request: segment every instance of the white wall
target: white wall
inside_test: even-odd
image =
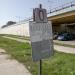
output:
[[[18,35],[25,36],[29,36],[29,22],[20,22],[22,23],[18,23],[7,27],[3,28],[0,29],[0,34],[9,34]]]

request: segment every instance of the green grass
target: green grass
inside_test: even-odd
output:
[[[63,46],[66,47],[75,48],[75,45],[71,45],[67,44],[59,43],[54,42],[55,45]]]
[[[55,51],[54,55],[50,58],[45,60],[43,60],[42,69],[43,67],[42,71],[42,75],[75,75],[75,55],[73,54],[69,54],[58,52]],[[1,48],[5,49],[7,53],[11,55],[12,58],[16,59],[20,62],[24,64],[29,70],[32,74],[33,75],[38,75],[38,62],[34,62],[32,61],[31,52],[31,48],[30,44],[26,43],[23,43],[8,39],[0,37],[0,48]]]

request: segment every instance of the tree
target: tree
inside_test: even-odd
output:
[[[9,21],[5,24],[8,25],[17,24],[15,23],[17,22]]]
[[[16,24],[16,22],[10,21],[8,21],[5,26],[4,24],[1,28],[4,28],[11,25]]]

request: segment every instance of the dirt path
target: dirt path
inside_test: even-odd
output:
[[[27,69],[21,64],[15,60],[10,59],[10,56],[6,54],[5,50],[1,49],[0,50],[0,75],[31,75]]]

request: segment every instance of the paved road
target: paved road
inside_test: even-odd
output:
[[[71,45],[75,45],[75,40],[71,41],[62,41],[54,40],[55,43],[64,44]]]
[[[67,53],[70,53],[75,54],[75,48],[66,47],[57,45],[54,45],[54,48],[55,50]],[[20,42],[29,42],[30,44],[30,41],[28,41],[20,39],[14,38],[3,36],[5,38],[16,40]]]
[[[54,48],[55,50],[67,53],[70,53],[75,54],[75,48],[66,47],[62,46],[54,45]]]
[[[10,59],[10,56],[7,55],[5,51],[6,50],[0,49],[0,75],[31,75],[27,69],[21,64],[15,60]]]

